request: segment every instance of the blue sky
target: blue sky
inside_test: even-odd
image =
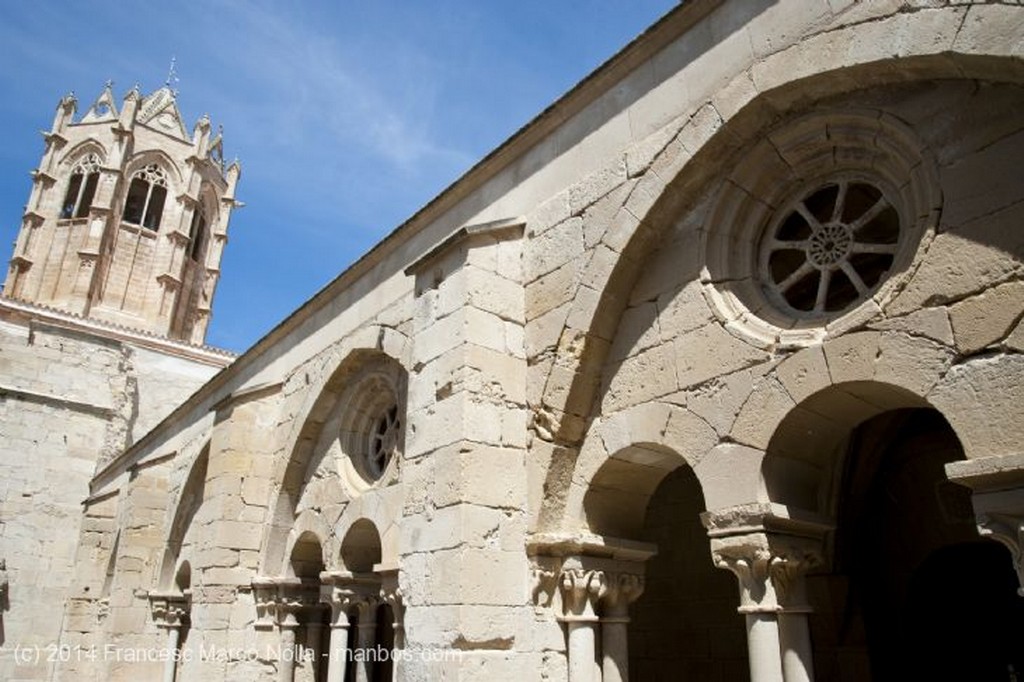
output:
[[[0,0],[0,124],[6,135],[0,150],[0,231],[6,262],[30,187],[29,171],[36,167],[44,147],[38,131],[49,128],[57,102],[68,90],[77,93],[81,115],[110,78],[118,99],[136,82],[146,94],[164,84],[172,55],[177,57],[179,104],[189,130],[203,112],[225,129],[225,157],[241,159],[243,170],[238,196],[246,205],[233,216],[207,343],[239,351],[246,349],[378,241],[529,120],[675,5],[676,0],[520,0],[516,2],[453,0],[267,2],[227,0],[182,3],[127,0],[74,2]]]

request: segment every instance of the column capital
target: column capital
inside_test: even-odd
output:
[[[746,534],[711,538],[712,559],[716,567],[728,570],[736,576],[739,582],[741,602],[738,612],[747,613],[793,611],[808,611],[803,578],[808,572],[824,565],[820,539],[761,532],[752,532]]]
[[[1018,579],[1018,596],[1024,596],[1024,514],[1008,514],[993,512],[978,515],[977,526],[980,535],[999,542],[1009,550]]]
[[[252,584],[257,614],[256,629],[269,629],[275,625],[288,628],[296,627],[298,623],[297,615],[300,610],[318,607],[318,586],[315,580],[287,577],[265,577],[261,576],[253,579]]]
[[[603,621],[619,620],[624,622],[628,621],[628,607],[639,598],[645,589],[645,580],[642,573],[618,572],[616,573],[606,573],[598,597]]]
[[[157,626],[165,629],[180,628],[189,614],[191,594],[187,589],[185,592],[170,592],[150,591],[147,597],[149,601],[152,617]]]
[[[332,609],[332,627],[341,627],[347,624],[347,613],[353,609],[358,611],[360,624],[364,623],[382,601],[381,586],[381,577],[374,573],[355,573],[344,571],[325,571],[320,574],[319,602],[330,605]]]
[[[559,575],[559,586],[562,594],[563,614],[560,619],[564,621],[597,621],[595,610],[599,596],[606,585],[606,577],[603,571],[576,566],[563,568]]]

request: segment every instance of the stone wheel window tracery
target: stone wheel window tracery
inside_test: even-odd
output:
[[[339,474],[351,493],[357,495],[371,488],[390,485],[398,480],[405,440],[407,375],[405,369],[393,359],[374,352],[357,351],[329,383],[327,389],[334,397],[329,412],[323,415],[323,422],[315,449],[334,460]]]
[[[393,404],[378,417],[373,430],[370,435],[370,442],[367,454],[367,471],[375,480],[380,478],[386,470],[397,449],[402,426],[398,413],[398,404]]]
[[[889,271],[900,245],[901,232],[899,216],[892,203],[879,188],[869,182],[847,178],[842,178],[817,187],[798,199],[762,237],[760,248],[759,273],[769,295],[775,303],[799,315],[822,315],[840,312],[864,300],[876,290]]]
[[[936,158],[908,124],[881,110],[851,107],[819,109],[786,119],[749,143],[714,187],[713,200],[703,219],[701,242],[704,258],[703,291],[717,318],[735,335],[764,349],[804,347],[867,322],[899,294],[937,228],[942,202]]]

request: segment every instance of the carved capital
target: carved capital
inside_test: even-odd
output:
[[[169,629],[174,628],[180,628],[185,622],[188,616],[190,608],[190,593],[174,593],[150,592],[148,596],[153,621],[160,627]]]
[[[252,584],[257,614],[256,629],[269,629],[274,625],[289,628],[298,626],[298,613],[303,610],[319,608],[319,590],[316,582],[297,578],[261,577],[253,580]]]
[[[348,614],[354,610],[358,612],[360,624],[374,621],[375,608],[385,599],[382,589],[380,576],[373,574],[362,574],[339,571],[325,571],[320,574],[320,587],[319,598],[320,602],[330,605],[332,612],[332,622],[337,627],[342,627],[348,624]],[[395,580],[392,597],[400,601],[400,593]]]
[[[977,520],[978,531],[980,535],[994,540],[1005,546],[1009,550],[1018,579],[1018,595],[1024,597],[1024,516],[996,513],[980,514]]]
[[[600,593],[598,597],[603,621],[613,620],[627,621],[628,607],[640,597],[644,590],[645,584],[643,575],[635,573],[614,573],[607,574]]]
[[[741,599],[740,612],[745,613],[789,611],[793,612],[810,611],[806,598],[805,579],[807,572],[823,565],[819,540],[771,533],[756,532],[741,535],[712,538],[712,553],[715,566],[731,571],[738,579]]]
[[[534,605],[541,607],[549,607],[552,603],[559,584],[559,576],[558,571],[549,568],[541,567],[533,567],[531,570],[531,595]]]
[[[595,609],[598,598],[605,584],[605,572],[598,570],[589,570],[582,568],[575,567],[563,569],[559,577],[564,612],[563,620],[596,620]]]

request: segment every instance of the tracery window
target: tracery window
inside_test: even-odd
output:
[[[393,403],[381,410],[375,420],[369,435],[369,441],[365,457],[365,470],[371,480],[377,480],[382,477],[395,454],[403,428],[397,403]]]
[[[166,174],[157,163],[152,163],[135,172],[132,178],[125,203],[122,220],[127,223],[138,225],[156,231],[159,227],[167,194],[167,183]]]
[[[60,213],[60,219],[80,218],[87,216],[98,185],[100,162],[98,157],[95,153],[91,153],[81,159],[74,165]]]
[[[900,216],[880,187],[861,179],[839,176],[801,195],[762,236],[760,247],[760,277],[772,301],[796,315],[826,315],[843,311],[859,303],[875,292],[889,271],[901,242]]]

